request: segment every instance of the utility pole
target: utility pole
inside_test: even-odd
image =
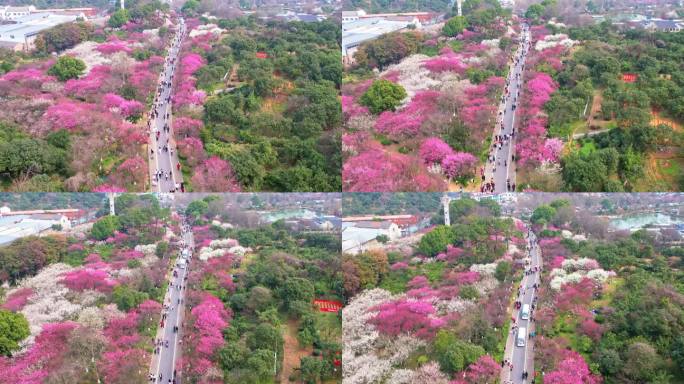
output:
[[[111,216],[115,216],[115,194],[114,192],[110,192],[107,194],[109,201],[109,215]]]
[[[449,226],[450,226],[450,218],[449,211],[450,199],[446,193],[445,193],[441,199],[443,207],[444,213],[444,225]]]

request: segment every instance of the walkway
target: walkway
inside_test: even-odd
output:
[[[178,32],[174,38],[159,79],[159,83],[148,122],[148,132],[149,154],[150,158],[149,167],[151,190],[155,192],[174,192],[184,189],[177,153],[172,126],[172,116],[171,105],[172,85],[181,45],[186,33],[186,27],[182,17],[179,23]]]
[[[511,64],[505,90],[501,100],[496,126],[494,131],[492,145],[484,172],[485,180],[482,180],[482,185],[494,183],[494,190],[483,190],[487,192],[503,193],[509,191],[508,183],[509,179],[511,186],[515,185],[515,168],[512,164],[512,156],[515,152],[515,136],[514,132],[515,120],[515,111],[519,103],[520,93],[523,83],[523,75],[526,57],[529,51],[531,38],[528,24],[522,24],[522,38],[516,56]]]
[[[536,290],[533,285],[540,282],[542,263],[540,249],[535,235],[529,230],[527,239],[528,243],[527,253],[528,257],[525,268],[525,272],[519,289],[516,305],[512,310],[514,314],[514,319],[507,340],[504,355],[504,361],[512,363],[504,366],[501,373],[500,381],[505,384],[524,384],[531,383],[534,376],[534,339],[527,336],[534,331],[534,309],[531,309],[529,319],[522,319],[521,308],[526,304],[531,307],[536,304]],[[526,331],[524,346],[518,346],[517,340],[518,328],[525,327]],[[523,372],[528,372],[528,378],[523,378]]]
[[[182,224],[181,251],[171,274],[167,293],[165,297],[161,323],[157,333],[157,341],[151,367],[150,383],[167,383],[180,384],[180,377],[176,375],[175,367],[177,356],[181,353],[182,325],[184,314],[186,283],[189,265],[194,247],[194,238],[189,226]]]

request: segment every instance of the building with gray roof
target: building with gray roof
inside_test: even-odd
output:
[[[60,15],[49,13],[36,13],[17,18],[10,24],[0,25],[0,45],[18,51],[27,51],[34,48],[35,39],[39,33],[43,31],[64,23],[73,22],[79,17],[75,15]]]
[[[373,40],[384,34],[395,32],[406,29],[410,24],[420,28],[420,23],[417,18],[409,20],[389,20],[385,18],[380,17],[376,18],[365,18],[347,22],[342,24],[342,54],[345,61],[351,61],[358,46],[364,42]]]
[[[12,242],[20,238],[28,236],[37,235],[44,231],[51,229],[54,224],[61,224],[61,220],[47,219],[37,219],[27,215],[18,215],[16,216],[6,216],[0,217],[0,245],[4,245]]]

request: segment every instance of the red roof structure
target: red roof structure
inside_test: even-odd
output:
[[[342,303],[337,301],[323,300],[314,300],[314,305],[322,312],[338,312],[342,307]]]
[[[622,76],[622,78],[623,82],[628,83],[635,83],[638,78],[638,74],[630,73],[624,73]]]
[[[260,59],[264,59],[269,58],[269,55],[267,53],[263,52],[256,52],[256,58]]]

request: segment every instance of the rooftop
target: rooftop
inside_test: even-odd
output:
[[[372,40],[384,34],[398,31],[405,28],[412,23],[405,21],[399,21],[387,20],[383,18],[366,18],[342,24],[342,40],[343,50],[356,46],[366,41]]]
[[[38,234],[39,233],[50,228],[55,222],[51,220],[38,220],[31,218],[27,215],[0,217],[0,245],[9,243],[22,237]]]
[[[0,42],[6,42],[21,43],[25,42],[25,38],[35,35],[42,31],[64,23],[76,21],[77,16],[73,15],[58,15],[50,13],[36,13],[15,19],[13,24],[0,25]]]

